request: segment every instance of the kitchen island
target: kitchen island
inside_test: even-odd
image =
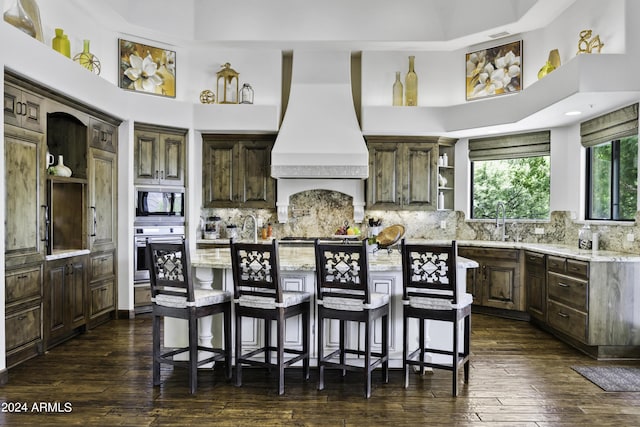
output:
[[[401,259],[398,249],[392,251],[382,250],[369,254],[370,282],[374,292],[385,293],[390,296],[390,329],[389,342],[390,366],[397,368],[402,367],[403,336],[402,323],[402,270]],[[285,289],[312,293],[311,336],[311,365],[316,363],[317,349],[315,309],[315,258],[313,245],[309,242],[303,245],[282,243],[279,247],[281,278]],[[228,248],[198,249],[191,257],[191,262],[194,273],[195,286],[206,288],[233,290],[230,252]],[[204,319],[199,328],[200,345],[210,346],[213,341],[215,346],[220,345],[222,334],[221,320]],[[243,329],[243,348],[257,348],[262,344],[264,330],[259,322],[245,317],[242,324]],[[165,323],[165,346],[185,345],[186,325],[182,322],[171,319]],[[435,321],[429,328],[429,338],[432,345],[444,348],[452,348],[448,342],[452,333],[449,325]],[[292,347],[302,347],[302,322],[295,318],[286,321],[285,344]],[[478,267],[477,262],[458,256],[458,290],[462,293],[466,292],[466,269]],[[325,327],[327,351],[335,349],[338,343],[338,322],[331,321]],[[364,347],[364,338],[361,328],[352,323],[348,337],[349,345]],[[374,351],[379,351],[381,343],[381,336],[378,331],[374,337]],[[417,323],[412,327],[410,336],[417,341]]]

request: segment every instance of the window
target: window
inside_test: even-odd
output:
[[[472,162],[471,203],[471,217],[477,219],[496,218],[497,202],[503,202],[506,209],[506,217],[512,219],[548,219],[550,215],[550,131],[469,140],[469,157]]]
[[[635,219],[637,207],[638,145],[638,103],[595,118],[581,124],[581,143],[586,149],[587,160],[586,177],[586,202],[585,219],[598,220],[630,221]]]
[[[638,139],[636,135],[607,142],[593,146],[587,148],[587,200],[586,219],[599,220],[634,220],[637,208],[637,176],[638,154]]]

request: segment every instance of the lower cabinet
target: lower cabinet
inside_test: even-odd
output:
[[[467,270],[467,291],[473,295],[475,305],[507,310],[525,311],[525,296],[522,290],[520,268],[520,249],[513,249],[470,247],[459,246],[458,252],[460,256],[475,260],[479,263],[479,268]]]
[[[5,301],[6,305],[5,318],[6,367],[10,368],[43,352],[42,327],[42,262],[33,265],[5,271]]]
[[[525,267],[525,287],[527,295],[527,311],[531,317],[542,322],[546,322],[547,304],[547,285],[546,258],[544,254],[524,251]]]
[[[87,324],[88,328],[92,328],[112,319],[116,317],[116,302],[117,290],[116,281],[115,250],[102,252],[91,253],[89,257],[89,279],[87,305]]]
[[[87,255],[80,255],[46,262],[46,269],[45,298],[44,303],[45,313],[44,320],[45,345],[48,349],[84,331],[86,327],[86,298],[85,293],[87,281]]]

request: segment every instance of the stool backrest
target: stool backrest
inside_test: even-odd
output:
[[[278,242],[274,239],[271,243],[267,244],[263,243],[231,243],[231,254],[234,285],[234,298],[237,299],[242,295],[251,295],[265,297],[275,298],[277,303],[282,302],[282,289],[280,283],[278,252]]]
[[[188,302],[194,302],[194,290],[190,275],[190,260],[186,240],[179,243],[172,243],[147,241],[146,249],[147,253],[147,267],[149,271],[152,299],[154,299],[160,294],[186,298]]]
[[[366,248],[366,241],[357,244],[328,242],[322,242],[316,239],[315,244],[317,296],[320,300],[327,296],[336,297],[351,298],[362,301],[366,304],[370,303],[368,254]]]
[[[416,296],[448,300],[453,304],[458,304],[458,299],[456,282],[457,254],[457,245],[455,240],[450,244],[439,245],[435,244],[408,244],[403,240],[401,244],[403,275],[403,299],[408,300],[411,296]]]

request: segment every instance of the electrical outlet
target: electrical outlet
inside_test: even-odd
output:
[[[258,217],[257,220],[257,224],[255,225],[259,228],[263,227],[264,223],[262,218]]]
[[[534,234],[539,235],[543,235],[544,233],[544,228],[538,227],[537,226],[534,230]]]
[[[444,220],[440,221],[440,227],[441,229],[445,229],[446,227],[446,222],[447,221]]]
[[[633,242],[634,240],[634,234],[632,233],[628,233],[627,236],[627,241],[629,242]]]

